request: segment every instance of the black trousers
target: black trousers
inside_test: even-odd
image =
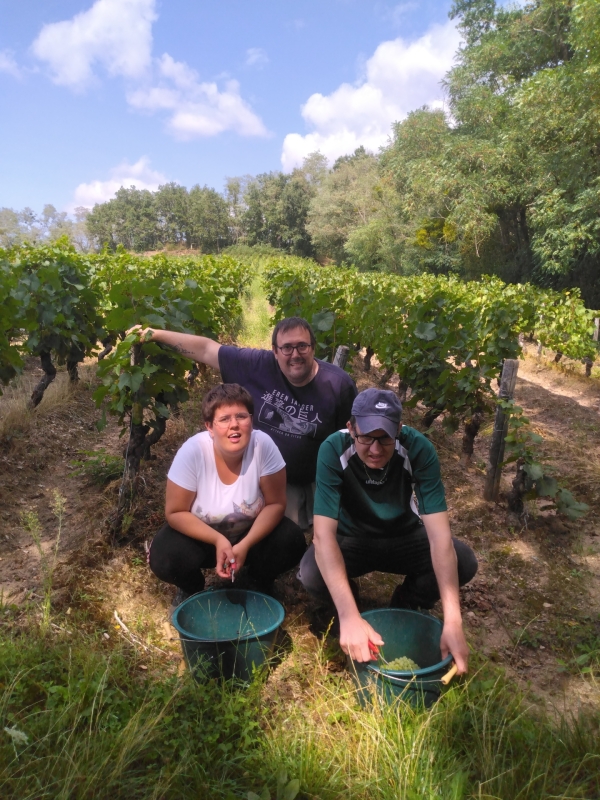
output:
[[[429,542],[424,526],[419,526],[415,531],[392,538],[379,539],[337,536],[349,579],[359,577],[373,571],[377,571],[406,576],[404,581],[394,592],[392,605],[430,609],[440,597],[437,581],[433,568]],[[312,544],[301,560],[298,577],[305,589],[314,596],[324,601],[331,600],[329,592],[316,563],[314,549]],[[457,557],[459,586],[468,583],[477,573],[477,560],[471,548],[463,542],[452,538]]]
[[[212,545],[192,538],[172,528],[169,524],[165,523],[159,530],[153,540],[149,556],[149,564],[156,577],[168,583],[172,584],[191,594],[204,590],[205,580],[202,570],[216,567],[216,548]],[[306,544],[303,531],[293,522],[285,516],[273,531],[250,549],[247,556],[246,563],[251,576],[259,586],[268,587],[278,575],[297,566],[306,550]]]

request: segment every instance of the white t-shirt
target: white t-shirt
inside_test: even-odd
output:
[[[261,477],[273,474],[285,467],[285,463],[277,447],[269,436],[261,431],[254,430],[243,457],[240,475],[232,485],[226,485],[219,478],[215,461],[213,442],[208,431],[201,432],[187,440],[177,452],[167,477],[177,485],[196,494],[190,510],[197,517],[224,535],[234,543],[251,527],[253,521],[265,505],[259,482]]]

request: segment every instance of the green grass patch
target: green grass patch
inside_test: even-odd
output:
[[[261,286],[261,276],[258,270],[252,281],[249,292],[244,303],[244,308],[242,326],[237,342],[242,346],[256,348],[271,349],[271,337],[272,327],[268,304]]]
[[[60,620],[62,631],[44,632],[32,620],[12,618],[16,611],[4,608],[6,624],[0,634],[0,797],[25,799],[128,798],[213,798],[221,800],[256,796],[367,800],[499,798],[503,800],[541,800],[545,798],[588,798],[600,796],[600,743],[598,714],[554,721],[532,706],[500,672],[484,667],[468,681],[454,687],[428,712],[402,704],[361,709],[347,674],[329,671],[327,653],[290,652],[267,683],[259,678],[248,690],[213,681],[200,685],[187,675],[177,676],[171,662],[80,632],[73,614]],[[302,687],[300,696],[288,687]]]

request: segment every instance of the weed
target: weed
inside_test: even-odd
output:
[[[40,558],[44,594],[42,606],[42,629],[46,631],[50,623],[51,607],[51,597],[54,572],[56,565],[59,545],[62,531],[62,527],[65,510],[65,498],[61,496],[59,492],[55,490],[51,508],[57,519],[57,532],[53,547],[47,553],[44,549],[42,542],[42,531],[38,516],[35,512],[30,511],[22,513],[22,523],[24,528],[32,537]]]
[[[513,633],[513,639],[515,645],[519,645],[533,649],[537,649],[544,642],[544,636],[542,632],[533,629],[529,627],[523,628],[516,628]]]
[[[559,671],[574,674],[597,674],[600,670],[600,615],[591,616],[587,615],[577,620],[562,620],[556,624],[554,632],[555,639],[566,655],[563,659],[559,660]]]
[[[70,463],[72,470],[71,474],[77,476],[85,476],[91,483],[102,486],[121,477],[124,469],[124,459],[119,456],[115,456],[107,452],[105,448],[100,448],[97,450],[80,450],[79,455],[86,457],[75,460]]]
[[[300,781],[297,779],[293,779],[288,782],[288,775],[286,769],[280,769],[276,777],[276,800],[295,800],[300,790]],[[260,795],[250,791],[247,795],[248,800],[271,800],[271,795],[267,786],[265,787]],[[230,795],[231,800],[235,800],[234,796]]]

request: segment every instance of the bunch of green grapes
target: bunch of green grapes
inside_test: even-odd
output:
[[[419,665],[407,656],[402,656],[380,665],[382,668],[388,671],[417,671],[421,668]]]

